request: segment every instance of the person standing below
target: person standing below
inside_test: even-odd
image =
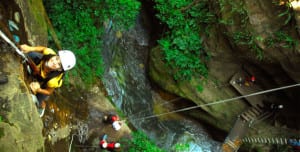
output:
[[[105,134],[101,140],[100,139],[99,146],[103,149],[105,149],[109,151],[116,151],[120,150],[120,145],[121,147],[120,143],[116,142],[107,142],[107,135]]]
[[[253,75],[249,77],[246,77],[245,80],[244,85],[247,86],[253,86],[256,80],[256,77]]]
[[[54,89],[62,86],[62,80],[65,72],[73,68],[76,63],[76,59],[74,53],[68,50],[64,50],[58,51],[58,56],[55,51],[50,48],[43,46],[35,46],[35,47],[24,44],[20,45],[20,49],[35,63],[34,69],[31,65],[31,69],[33,72],[33,76],[36,81],[31,82],[29,86],[31,90],[37,99],[38,103],[38,108],[41,108],[40,117],[44,116],[43,115],[46,107],[45,99],[46,101],[52,93],[53,93]]]
[[[111,114],[104,116],[104,122],[112,124],[112,127],[117,131],[121,129],[121,127],[122,123],[119,121],[119,117],[116,115]]]
[[[298,151],[300,151],[300,140],[298,139],[288,139],[288,145],[290,145],[295,152]]]
[[[240,76],[237,80],[233,81],[233,84],[238,84],[240,86],[247,86],[245,87],[253,86],[256,81],[256,77],[252,75],[253,76],[247,77],[247,76],[243,78],[241,77]]]

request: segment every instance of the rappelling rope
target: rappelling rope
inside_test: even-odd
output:
[[[71,141],[69,147],[69,152],[71,152],[71,149],[74,136],[78,134],[73,134],[71,138]]]
[[[183,97],[178,97],[176,98],[171,100],[165,101],[162,103],[155,105],[158,106],[163,106],[163,105],[171,103],[177,101],[181,99],[183,99]],[[129,120],[129,118],[134,116],[137,115],[138,115],[145,112],[149,111],[150,113],[151,109],[148,108],[147,110],[143,110],[138,112],[139,113],[131,114],[130,116],[126,116],[128,117]],[[125,121],[128,119],[125,119],[121,121]]]
[[[246,95],[244,95],[228,99],[226,99],[210,103],[194,106],[180,109],[164,113],[152,115],[144,117],[139,118],[131,119],[131,121],[135,120],[139,120],[152,118],[161,116],[174,113],[190,110],[201,107],[209,106],[223,103],[236,100],[243,98],[254,96],[267,93],[276,91],[290,88],[300,86],[300,83],[297,83],[297,84],[285,86],[272,89],[270,89],[253,93]]]

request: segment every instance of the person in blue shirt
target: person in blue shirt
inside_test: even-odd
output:
[[[295,139],[289,139],[288,142],[289,145],[292,146],[293,149],[298,151],[299,149],[300,151],[300,140],[298,139],[299,140]]]

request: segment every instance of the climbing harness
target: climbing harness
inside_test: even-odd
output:
[[[201,107],[210,106],[218,104],[225,103],[227,102],[236,100],[253,96],[259,95],[276,91],[281,90],[282,90],[294,87],[300,86],[300,83],[296,83],[298,84],[289,85],[281,87],[270,89],[253,93],[246,95],[244,95],[232,98],[222,100],[205,104],[194,106],[189,107],[176,110],[164,113],[152,115],[139,118],[131,119],[132,120],[139,120],[148,119],[165,115],[175,113],[186,111],[194,109]]]

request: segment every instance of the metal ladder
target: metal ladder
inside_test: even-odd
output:
[[[269,144],[277,144],[284,145],[289,144],[288,141],[291,141],[300,142],[300,139],[287,138],[273,137],[246,137],[242,139],[242,142],[249,143],[254,143]]]

